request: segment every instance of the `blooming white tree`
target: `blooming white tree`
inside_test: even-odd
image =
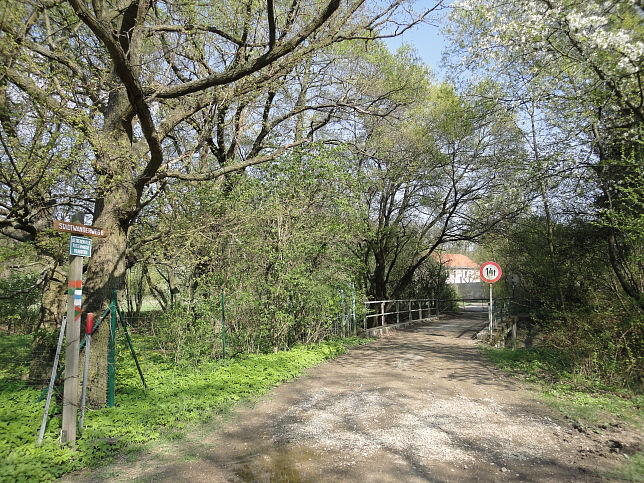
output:
[[[450,25],[448,29],[463,65],[477,73],[483,72],[500,80],[520,99],[536,95],[546,102],[541,107],[555,109],[569,121],[610,123],[611,129],[628,127],[631,131],[644,121],[642,74],[644,59],[644,11],[637,1],[631,0],[612,1],[550,0],[462,0],[455,3]]]
[[[448,31],[453,51],[457,55],[461,69],[466,69],[475,77],[491,77],[502,85],[513,105],[525,107],[527,138],[535,157],[535,164],[543,170],[541,177],[552,176],[552,160],[565,158],[567,162],[557,184],[563,187],[573,174],[579,179],[592,180],[586,191],[594,191],[594,216],[605,228],[609,260],[624,291],[644,308],[642,280],[642,235],[633,236],[631,226],[640,226],[644,211],[643,163],[644,151],[644,93],[642,79],[644,60],[644,8],[637,0],[462,0],[454,3]],[[583,211],[589,199],[575,198],[575,191],[567,191],[569,200]],[[549,138],[565,139],[567,143],[555,145]],[[538,154],[550,151],[548,158]],[[567,187],[580,184],[567,182]]]

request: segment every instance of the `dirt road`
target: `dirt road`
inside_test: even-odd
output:
[[[400,331],[310,370],[307,375],[277,388],[252,407],[239,410],[217,429],[204,428],[199,434],[158,448],[133,462],[116,464],[91,474],[90,480],[122,481],[128,479],[202,482],[225,481],[405,481],[599,481],[598,470],[606,468],[617,456],[610,453],[606,443],[572,428],[556,413],[540,403],[516,381],[496,370],[482,358],[472,338],[475,330],[485,324],[486,313],[470,313],[461,318],[447,318],[406,331]]]

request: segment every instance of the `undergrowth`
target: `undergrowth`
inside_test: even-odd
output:
[[[500,368],[536,385],[540,390],[546,402],[560,411],[578,428],[585,431],[602,431],[611,426],[621,426],[627,424],[637,431],[642,431],[644,424],[642,409],[644,398],[641,390],[608,384],[599,378],[581,374],[576,369],[577,363],[570,351],[544,347],[515,349],[504,349],[484,348],[483,352]],[[644,455],[641,451],[631,456],[621,467],[612,470],[607,476],[628,481],[640,481],[644,472]]]
[[[485,348],[484,353],[499,367],[539,386],[546,398],[556,404],[567,416],[582,426],[602,426],[618,420],[633,423],[641,423],[641,415],[639,411],[644,401],[644,397],[640,391],[614,385],[610,385],[600,379],[581,374],[576,371],[576,361],[569,351],[543,347],[516,349],[518,350]]]
[[[62,408],[59,402],[53,404],[44,441],[40,447],[36,443],[45,402],[36,402],[41,392],[20,381],[10,380],[0,374],[0,481],[44,481],[51,480],[71,471],[107,463],[122,449],[130,449],[156,439],[165,433],[181,431],[188,423],[208,421],[215,415],[229,409],[236,401],[253,399],[275,386],[302,373],[307,368],[343,353],[346,347],[365,343],[364,339],[351,338],[339,341],[326,342],[307,347],[299,346],[286,351],[265,355],[246,355],[227,362],[215,361],[198,365],[179,365],[168,363],[156,353],[146,350],[139,354],[148,389],[144,390],[135,367],[125,349],[121,347],[117,365],[116,407],[87,411],[85,418],[85,427],[78,438],[76,451],[58,443]],[[17,342],[4,340],[3,347],[22,347]]]

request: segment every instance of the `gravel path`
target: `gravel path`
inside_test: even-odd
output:
[[[484,324],[485,313],[471,313],[459,318],[447,318],[409,330],[400,331],[310,370],[307,375],[277,388],[251,408],[241,409],[217,429],[207,428],[183,440],[157,448],[135,462],[115,464],[91,475],[90,480],[214,481],[406,481],[599,481],[598,470],[604,469],[620,455],[611,454],[606,442],[571,428],[557,413],[542,405],[515,380],[497,371],[482,358],[472,338],[476,329]]]

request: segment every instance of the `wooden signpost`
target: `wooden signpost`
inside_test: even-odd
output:
[[[54,220],[54,228],[56,231],[73,233],[78,235],[82,235],[100,237],[107,237],[107,232],[103,229],[91,226],[84,225],[79,223],[67,222],[60,220]]]
[[[80,327],[82,308],[82,269],[83,257],[91,257],[91,239],[78,236],[72,236],[70,242],[70,253],[71,257],[68,280],[67,315],[65,365],[61,443],[70,442],[75,448],[76,436],[78,404]],[[86,225],[55,220],[54,230],[89,236],[104,237],[108,234],[103,229]],[[73,219],[78,222],[83,215],[75,215]]]

